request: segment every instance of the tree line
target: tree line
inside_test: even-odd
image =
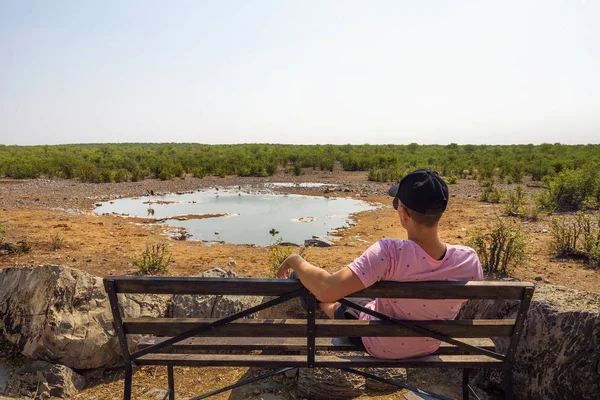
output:
[[[345,171],[369,171],[369,179],[377,181],[395,181],[409,170],[419,167],[436,169],[444,176],[484,179],[499,177],[518,182],[526,175],[538,180],[569,170],[584,170],[595,171],[600,164],[600,145],[575,145],[551,144],[531,145],[419,145],[415,143],[404,145],[293,145],[269,144],[207,145],[199,144],[83,144],[27,146],[0,146],[0,177],[26,179],[39,177],[77,179],[86,182],[107,182],[138,181],[146,178],[171,179],[189,174],[198,177],[209,175],[223,176],[230,175],[263,177],[272,175],[281,170],[291,174],[301,174],[305,168],[333,171],[337,162]]]

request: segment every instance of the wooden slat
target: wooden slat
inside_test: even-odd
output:
[[[300,351],[306,349],[306,338],[248,338],[244,337],[240,338],[218,337],[213,338],[199,337],[187,339],[160,352],[189,352],[213,350],[242,351],[267,350],[281,351],[285,352],[290,351]],[[316,338],[316,349],[322,351],[350,351],[357,349],[347,338]],[[460,340],[470,345],[480,347],[491,351],[495,351],[495,346],[492,340],[488,338],[465,338]],[[435,354],[464,354],[463,350],[453,345],[442,342],[439,349]],[[145,337],[139,343],[139,348],[145,348],[170,338]]]
[[[453,299],[520,299],[526,287],[533,287],[532,283],[513,282],[483,281],[453,282],[401,282],[381,281],[372,286],[354,294],[351,297],[384,298]]]
[[[351,367],[355,368],[368,367],[403,367],[408,368],[412,367],[457,368],[485,368],[502,366],[502,362],[486,356],[478,355],[432,355],[412,359],[396,360],[377,359],[369,356],[316,356],[315,367],[333,367],[338,368]],[[137,365],[163,365],[186,366],[240,366],[273,368],[306,366],[307,361],[306,356],[294,355],[235,355],[213,354],[147,354],[135,360]]]
[[[174,277],[121,276],[123,277],[106,277],[105,280],[114,281],[119,293],[191,294],[251,295],[260,295],[275,296],[290,292],[302,287],[300,281],[285,279],[227,278]],[[533,287],[532,283],[484,281],[454,282],[398,282],[382,281],[351,296],[358,297],[385,298],[464,299],[521,299],[525,288]]]
[[[346,368],[383,367],[398,367],[409,368],[413,367],[456,368],[482,368],[499,367],[502,365],[502,361],[483,355],[429,355],[429,356],[400,360],[394,360],[380,359],[368,356],[318,356],[315,365],[319,367]]]
[[[205,332],[196,336],[258,337],[306,337],[306,319],[273,319],[267,320],[249,319],[235,321],[229,324]],[[316,325],[317,337],[375,336],[406,337],[422,336],[410,330],[384,321],[334,320],[318,320]],[[511,336],[515,320],[504,319],[497,320],[409,321],[424,328],[434,330],[442,334],[454,337],[475,338],[502,336]],[[176,318],[154,318],[147,317],[135,319],[124,319],[124,326],[127,334],[149,334],[159,336],[174,336],[199,326],[211,323],[216,319]]]

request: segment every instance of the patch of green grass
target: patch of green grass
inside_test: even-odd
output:
[[[171,261],[171,254],[168,250],[168,243],[159,243],[145,248],[139,257],[135,257],[131,258],[130,263],[137,268],[138,275],[155,275],[167,272],[168,266]]]

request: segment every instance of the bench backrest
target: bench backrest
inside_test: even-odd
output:
[[[514,352],[521,335],[525,318],[534,289],[531,283],[474,281],[464,282],[395,282],[383,281],[352,295],[351,297],[429,299],[466,299],[521,300],[521,305],[516,319],[493,319],[440,321],[407,321],[409,326],[401,321],[349,321],[316,319],[314,312],[307,312],[307,319],[276,319],[264,320],[240,318],[283,301],[302,295],[314,298],[297,280],[279,279],[179,277],[123,277],[105,277],[104,283],[111,302],[116,330],[120,340],[124,356],[128,362],[127,334],[139,334],[161,336],[173,336],[182,335],[186,338],[194,336],[223,337],[304,337],[314,344],[315,337],[380,336],[429,336],[427,332],[455,338],[511,337],[507,353],[501,357],[503,361],[511,362],[514,358]],[[130,294],[136,293],[159,294],[281,296],[260,306],[254,307],[247,312],[238,313],[231,318],[215,319],[187,318],[123,318],[118,303],[117,293]],[[309,300],[309,304],[314,304],[313,300]]]

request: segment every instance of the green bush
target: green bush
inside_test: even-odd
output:
[[[523,217],[525,212],[525,206],[527,198],[525,187],[522,185],[517,185],[511,190],[506,190],[503,202],[505,209],[505,215],[512,216]]]
[[[505,276],[526,261],[525,250],[527,239],[519,224],[512,222],[506,222],[499,218],[496,223],[488,232],[478,231],[469,242],[468,244],[476,250],[484,271]]]
[[[458,182],[458,177],[455,175],[453,175],[445,179],[445,182],[449,185],[453,184],[457,184]]]
[[[295,163],[293,167],[294,174],[295,176],[299,176],[304,174],[304,172],[301,166],[301,164],[297,163]]]
[[[288,257],[293,254],[293,247],[289,246],[281,246],[282,238],[280,237],[269,246],[268,253],[268,260],[270,273],[269,276],[274,278],[277,271],[283,262]],[[306,247],[301,247],[298,255],[303,255]],[[272,233],[273,236],[277,233]]]
[[[171,262],[171,254],[168,250],[168,243],[159,243],[145,248],[140,256],[131,258],[130,263],[137,268],[138,275],[154,275],[164,273],[167,271],[169,263]]]
[[[558,173],[554,178],[546,177],[544,180],[546,186],[539,200],[541,208],[549,212],[577,211],[585,208],[586,204],[593,204],[595,199],[598,195],[599,185],[596,173],[590,171],[580,170],[565,170]]]
[[[584,259],[596,266],[600,266],[600,213],[590,214],[586,214],[582,212],[578,212],[575,216],[565,215],[553,218],[551,222],[551,235],[550,248],[556,257],[575,257]]]
[[[495,186],[494,185],[493,181],[489,180],[482,183],[484,190],[482,195],[480,199],[481,202],[487,202],[496,204],[501,202],[503,197],[503,191]]]

